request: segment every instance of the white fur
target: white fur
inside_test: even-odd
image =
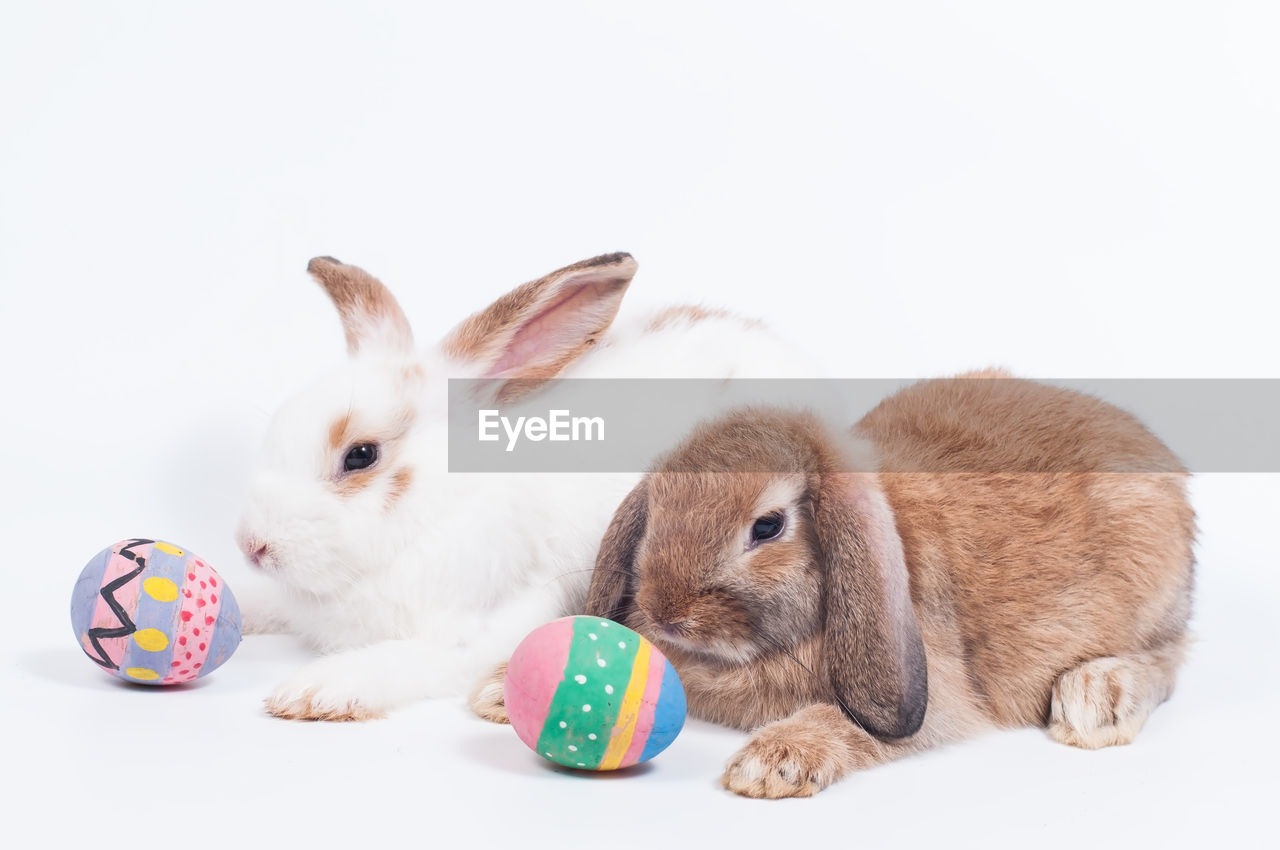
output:
[[[446,378],[474,375],[474,365],[450,360],[437,348],[402,357],[373,346],[285,404],[273,421],[240,525],[239,538],[269,543],[262,567],[284,593],[276,599],[245,600],[246,632],[292,631],[325,656],[279,686],[267,701],[272,713],[296,717],[364,717],[422,698],[460,694],[505,657],[528,631],[548,620],[582,609],[598,544],[618,503],[638,480],[639,474],[493,475],[446,472]],[[562,377],[772,377],[813,373],[808,361],[760,327],[729,316],[675,324],[647,333],[648,315],[612,328],[597,345],[562,373]],[[415,413],[411,429],[392,440],[379,463],[413,469],[413,484],[388,512],[388,473],[364,491],[345,495],[333,491],[341,460],[326,449],[330,424],[348,412],[364,431],[391,438],[406,407]],[[416,380],[404,377],[410,364],[421,366]]]

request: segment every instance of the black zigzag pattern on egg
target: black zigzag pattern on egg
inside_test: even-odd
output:
[[[112,661],[100,641],[105,639],[125,637],[134,633],[137,627],[119,602],[114,597],[115,592],[140,575],[147,568],[144,557],[131,550],[136,546],[151,544],[156,541],[141,539],[133,539],[118,553],[139,565],[135,569],[100,588],[100,594],[120,623],[117,627],[97,627],[88,629],[87,636],[97,655],[85,651],[94,662],[107,669],[118,670],[120,666]]]

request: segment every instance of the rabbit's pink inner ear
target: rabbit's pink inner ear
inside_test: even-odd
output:
[[[413,351],[413,336],[409,323],[397,301],[391,293],[379,280],[358,267],[346,264],[330,257],[315,257],[308,263],[308,271],[320,284],[339,312],[349,353],[353,355],[361,351],[376,349],[400,353]]]
[[[519,325],[506,343],[498,359],[487,370],[485,377],[496,378],[550,377],[556,374],[591,347],[612,321],[619,307],[622,293],[615,280],[589,280],[578,283],[570,280],[561,287],[555,300]]]
[[[636,268],[635,261],[627,254],[612,254],[584,261],[512,290],[484,310],[464,321],[446,337],[442,345],[448,355],[480,365],[482,377],[542,381],[552,378],[589,349],[612,323]]]

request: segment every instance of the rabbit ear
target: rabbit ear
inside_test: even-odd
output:
[[[358,267],[345,264],[331,257],[317,257],[310,260],[307,270],[322,286],[338,310],[342,323],[349,353],[353,355],[362,350],[379,348],[398,353],[409,353],[413,347],[413,336],[409,323],[395,298],[381,282]]]
[[[637,485],[618,507],[601,543],[591,580],[586,606],[586,614],[621,621],[632,607],[635,554],[646,531],[648,507],[648,486],[646,478]]]
[[[554,377],[591,347],[612,322],[638,265],[629,254],[617,253],[582,261],[512,290],[484,310],[463,321],[446,336],[442,346],[448,355],[480,365],[482,378],[544,381]]]
[[[902,546],[891,509],[873,473],[829,473],[822,475],[815,501],[814,523],[826,570],[824,651],[835,692],[844,711],[870,733],[882,738],[902,738],[914,733],[922,726],[928,698],[926,661],[922,640],[910,599],[909,580]]]

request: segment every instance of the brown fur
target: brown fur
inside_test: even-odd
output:
[[[645,331],[651,333],[658,332],[676,325],[690,326],[709,319],[725,319],[734,318],[732,314],[725,310],[717,308],[709,308],[699,305],[676,305],[663,310],[652,317],[645,327]],[[742,318],[741,322],[748,326],[755,327],[762,326],[758,320]]]
[[[412,331],[405,315],[391,292],[377,279],[358,267],[345,264],[331,257],[316,257],[309,262],[307,270],[321,284],[339,312],[349,352],[355,354],[364,346],[374,342],[401,351],[410,351],[413,345]]]
[[[725,770],[725,787],[752,796],[808,795],[853,770],[994,726],[1046,725],[1055,739],[1086,748],[1128,742],[1169,692],[1182,655],[1191,598],[1193,514],[1185,496],[1185,473],[1170,452],[1131,416],[1095,399],[1022,380],[947,380],[920,383],[884,401],[846,435],[833,435],[808,416],[753,409],[700,428],[623,502],[601,545],[587,612],[619,619],[657,642],[681,673],[693,715],[747,729],[764,725]],[[796,475],[805,482],[786,511],[789,528],[775,540],[748,545],[761,493]],[[879,471],[858,471],[859,441],[875,447]]]
[[[815,702],[792,715],[763,728],[727,764],[721,783],[725,788],[745,796],[757,798],[806,797],[811,796],[850,771],[875,764],[884,758],[883,747],[876,741],[849,724],[838,708],[827,703]]]
[[[335,419],[331,424],[328,433],[327,449],[330,456],[348,448],[352,430],[352,418],[349,413]]]
[[[409,489],[414,479],[413,469],[407,467],[403,467],[398,469],[390,475],[385,507],[387,511],[391,511]]]
[[[341,495],[348,498],[371,488],[377,479],[374,467],[369,469],[355,471],[339,476],[333,483],[335,490]]]

